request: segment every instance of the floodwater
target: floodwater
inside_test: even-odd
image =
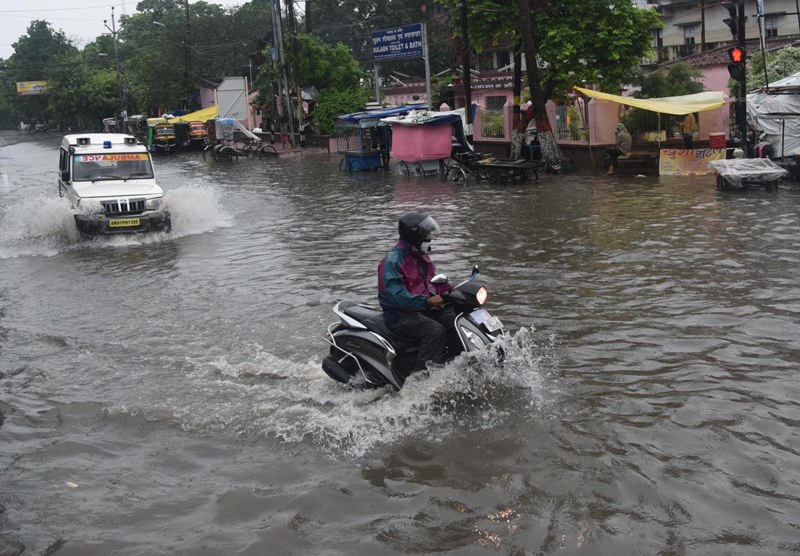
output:
[[[711,177],[678,178],[564,175],[520,185],[458,184],[382,173],[342,174],[337,154],[214,163],[193,153],[157,158],[157,172],[172,209],[174,230],[169,235],[89,241],[77,238],[66,202],[56,195],[57,135],[0,135],[0,524],[0,554],[46,555],[360,555],[395,554],[779,555],[800,553],[800,184],[784,181],[777,192],[718,193]],[[442,227],[432,254],[440,269],[457,282],[477,263],[491,296],[487,305],[509,330],[504,365],[481,356],[464,357],[427,376],[412,377],[401,392],[352,390],[329,379],[320,369],[333,303],[344,298],[375,303],[376,264],[394,242],[396,217],[410,209],[430,211]]]

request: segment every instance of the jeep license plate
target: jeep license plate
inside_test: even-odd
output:
[[[113,219],[109,220],[109,227],[113,228],[122,227],[134,227],[140,225],[140,218],[122,218],[120,219]]]
[[[497,317],[491,316],[483,322],[483,324],[489,332],[493,332],[498,330],[502,328],[502,323]]]

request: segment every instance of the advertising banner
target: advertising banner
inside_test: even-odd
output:
[[[46,93],[47,85],[47,81],[28,81],[26,82],[16,82],[17,92],[18,96],[37,95],[44,94]]]
[[[705,148],[703,149],[661,149],[659,160],[659,171],[660,175],[703,175],[715,173],[715,171],[709,166],[708,162],[714,160],[724,160],[726,157],[726,149],[719,149]]]
[[[386,30],[379,31],[372,33],[372,47],[373,57],[374,61],[418,57],[423,57],[423,30],[421,22],[400,27]]]

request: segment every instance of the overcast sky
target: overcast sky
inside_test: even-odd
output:
[[[52,29],[63,32],[77,47],[82,48],[102,34],[108,32],[102,21],[106,19],[111,27],[112,6],[117,20],[120,15],[135,13],[138,0],[0,0],[0,58],[7,59],[13,52],[12,44],[25,34],[31,21],[36,20],[44,20],[49,22]],[[229,7],[245,4],[247,0],[208,0],[208,2]]]

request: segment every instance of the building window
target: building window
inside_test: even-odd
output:
[[[693,25],[684,27],[684,44],[691,45],[695,44],[695,31],[697,26]]]
[[[496,52],[496,64],[495,69],[498,69],[508,67],[511,63],[511,58],[510,51],[506,50],[501,50]]]
[[[486,108],[481,110],[481,137],[488,138],[505,138],[504,117],[504,107],[507,101],[506,96],[488,96],[486,99]]]
[[[486,96],[486,109],[493,112],[502,112],[507,100],[506,96]]]
[[[651,30],[652,36],[651,48],[659,48],[663,47],[663,42],[662,29],[653,29]]]
[[[773,38],[778,37],[778,22],[776,16],[766,16],[764,22],[765,20],[765,34],[766,38]]]

